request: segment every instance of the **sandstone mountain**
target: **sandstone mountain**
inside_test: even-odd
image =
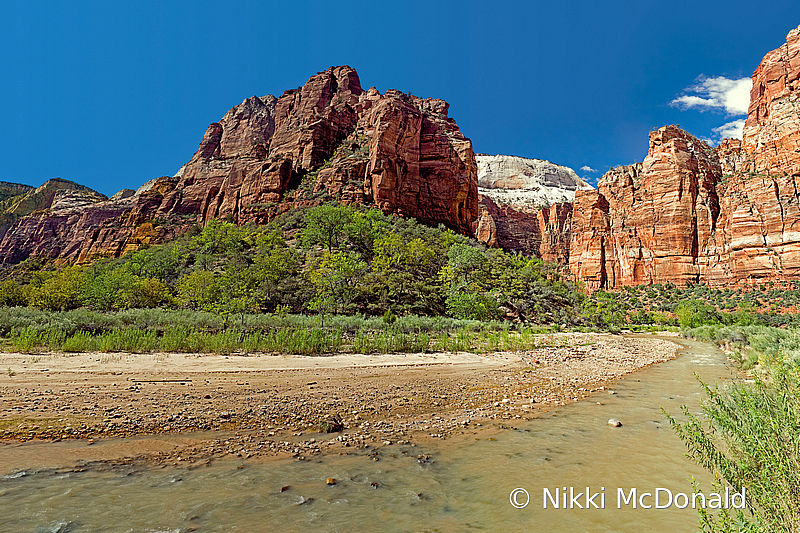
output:
[[[348,204],[365,204],[430,223],[441,223],[468,235],[478,214],[477,168],[471,144],[448,114],[448,104],[443,100],[418,98],[393,89],[381,94],[374,88],[362,90],[356,70],[342,65],[314,75],[301,87],[278,96],[251,97],[228,111],[220,121],[210,124],[196,153],[175,176],[153,179],[135,191],[125,190],[108,199],[83,187],[46,184],[35,191],[19,190],[8,209],[9,216],[0,220],[0,262],[16,263],[32,255],[55,259],[61,262],[80,262],[103,256],[116,256],[145,244],[161,242],[213,218],[226,218],[236,223],[254,222],[263,223],[296,206],[316,205],[329,199]]]
[[[651,283],[704,281],[714,285],[800,278],[800,27],[788,34],[785,45],[766,55],[755,73],[743,141],[727,140],[715,148],[673,125],[651,131],[648,155],[642,163],[612,169],[593,190],[565,167],[507,156],[481,156],[476,160],[471,144],[448,114],[448,104],[442,100],[418,98],[395,90],[362,89],[356,72],[347,66],[333,67],[310,78],[306,84],[279,96],[250,97],[209,126],[195,155],[173,176],[154,179],[135,190],[126,189],[109,198],[65,180],[52,180],[38,189],[0,182],[0,262],[15,263],[33,255],[65,262],[81,262],[104,256],[117,256],[142,245],[164,241],[216,217],[239,223],[266,222],[295,207],[316,205],[325,201],[368,205],[477,236],[483,242],[569,265],[576,279],[592,289]]]
[[[749,111],[742,141],[728,139],[715,149],[673,125],[651,132],[648,156],[639,164],[613,169],[600,180],[597,191],[576,191],[569,262],[572,272],[591,289],[651,283],[701,281],[715,285],[766,280],[800,279],[800,110],[800,27],[789,33],[785,45],[767,54],[754,74]]]
[[[557,203],[572,203],[575,190],[590,190],[594,188],[577,175],[573,169],[542,160],[502,155],[489,155],[477,154],[476,158],[478,169],[478,183],[479,193],[492,199],[496,204],[510,205],[535,209]]]
[[[568,260],[572,203],[576,189],[593,189],[570,168],[554,164],[548,161],[511,156],[478,154],[476,158],[478,166],[478,187],[480,202],[480,216],[475,225],[475,237],[490,246],[497,246],[540,257],[546,260],[566,264]]]

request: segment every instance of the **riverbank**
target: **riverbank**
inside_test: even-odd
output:
[[[533,418],[553,407],[576,401],[592,394],[609,394],[608,385],[624,374],[675,357],[679,345],[663,339],[580,333],[542,335],[539,348],[520,352],[434,354],[340,355],[325,357],[260,355],[226,356],[179,354],[0,354],[0,390],[4,402],[0,410],[0,473],[12,471],[18,464],[56,466],[84,461],[139,462],[166,464],[202,463],[217,457],[291,457],[307,461],[319,455],[359,453],[380,460],[380,448],[389,444],[412,445],[462,432],[499,430],[516,420]],[[341,423],[344,431],[324,432]]]

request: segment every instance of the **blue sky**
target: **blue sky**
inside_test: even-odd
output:
[[[698,2],[613,1],[426,2],[230,2],[24,1],[4,2],[1,37],[5,83],[0,84],[0,103],[4,127],[0,128],[0,180],[38,185],[54,176],[76,181],[109,195],[122,188],[135,188],[151,178],[175,173],[194,153],[208,124],[220,119],[228,109],[251,95],[276,94],[301,85],[312,75],[332,65],[348,64],[358,70],[363,88],[395,89],[450,101],[450,113],[478,152],[539,158],[570,166],[592,182],[611,167],[644,159],[650,129],[676,123],[699,137],[717,139],[722,126],[743,118],[735,96],[765,54],[783,43],[788,32],[800,24],[800,3],[776,0],[760,10],[752,1]]]

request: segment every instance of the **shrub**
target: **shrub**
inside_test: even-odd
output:
[[[694,328],[702,325],[719,323],[719,315],[715,308],[698,300],[688,300],[679,303],[676,307],[674,311],[678,318],[681,328]]]
[[[779,364],[773,367],[764,379],[757,377],[754,384],[733,383],[725,387],[711,387],[701,383],[708,399],[703,403],[704,422],[683,406],[684,423],[667,414],[673,428],[688,447],[690,456],[724,483],[737,490],[746,487],[747,502],[760,531],[775,532],[795,532],[800,524],[800,471],[797,467],[800,457],[800,386],[794,369],[788,370]],[[748,517],[739,510],[734,518],[727,510],[722,510],[716,517],[701,509],[700,518],[704,531],[754,531],[756,524],[748,522]]]

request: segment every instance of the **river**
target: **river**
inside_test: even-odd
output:
[[[629,375],[608,389],[529,421],[516,421],[511,430],[483,431],[422,446],[393,445],[383,448],[380,462],[366,456],[326,456],[314,461],[225,460],[193,468],[153,468],[130,466],[105,469],[0,472],[0,532],[155,532],[278,531],[285,532],[414,531],[545,531],[549,532],[698,531],[697,514],[693,509],[617,508],[617,489],[637,489],[639,494],[663,487],[674,493],[692,493],[690,478],[695,475],[706,492],[710,490],[710,476],[684,456],[684,444],[674,435],[660,408],[676,414],[683,403],[696,412],[702,391],[693,373],[708,382],[731,380],[733,372],[722,353],[710,345],[681,339],[684,348],[678,358]],[[591,501],[606,508],[553,508],[552,499],[544,509],[544,490],[564,489],[600,494]],[[527,507],[512,507],[510,496],[513,489],[524,489],[530,497]],[[519,491],[514,501],[522,505],[529,497]],[[607,425],[610,417],[622,421],[621,428]],[[328,477],[337,479],[336,485],[325,484]],[[642,502],[655,504],[653,497]]]

